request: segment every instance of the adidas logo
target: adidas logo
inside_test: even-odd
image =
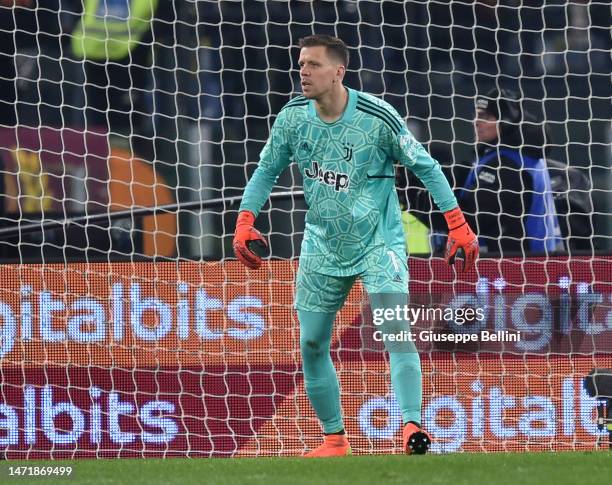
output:
[[[395,273],[395,274],[392,280],[395,282],[397,282],[401,283],[402,281],[402,279],[399,273]]]

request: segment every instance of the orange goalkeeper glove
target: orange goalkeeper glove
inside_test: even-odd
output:
[[[254,249],[262,250],[269,246],[259,231],[253,227],[255,219],[254,214],[248,211],[243,211],[239,213],[236,225],[236,229],[233,241],[233,247],[235,255],[244,265],[251,269],[258,269],[261,265],[262,260],[260,256],[254,252]]]
[[[445,218],[449,229],[447,242],[445,252],[445,260],[450,265],[454,265],[458,250],[462,250],[464,255],[463,264],[461,271],[466,272],[472,269],[479,254],[479,246],[477,238],[467,222],[460,208],[458,207],[443,214]]]

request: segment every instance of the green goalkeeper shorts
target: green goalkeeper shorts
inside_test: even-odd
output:
[[[343,305],[349,292],[357,278],[361,279],[368,294],[383,293],[408,293],[408,271],[406,257],[400,257],[396,252],[384,247],[372,251],[366,257],[372,261],[361,274],[346,276],[338,276],[322,274],[311,270],[303,270],[303,264],[299,266],[296,279],[295,300],[295,309],[307,311],[328,313],[337,312]]]

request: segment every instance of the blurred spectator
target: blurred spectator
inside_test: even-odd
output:
[[[72,35],[72,47],[75,58],[82,59],[85,78],[85,114],[87,127],[100,127],[122,135],[131,135],[139,131],[151,132],[150,108],[146,107],[146,96],[153,85],[152,74],[152,26],[158,0],[84,0],[82,16]]]
[[[66,33],[70,32],[75,18],[72,13],[78,0],[0,0],[0,125],[11,126],[60,126],[66,123],[68,104],[68,100],[72,99],[66,90],[67,86],[63,82],[69,80],[68,57],[64,52],[68,39]]]
[[[485,251],[506,252],[532,252],[539,253],[562,250],[563,245],[559,223],[552,194],[550,177],[544,157],[544,133],[541,126],[522,110],[518,95],[514,91],[493,89],[484,96],[478,96],[476,102],[476,136],[478,157],[459,194],[459,201],[464,211],[471,214],[477,229],[481,246]]]
[[[563,250],[564,246],[551,185],[551,180],[544,156],[545,139],[542,125],[535,122],[527,112],[523,111],[517,94],[509,90],[495,88],[483,96],[478,96],[476,102],[476,123],[477,158],[457,194],[459,202],[471,226],[476,228],[482,252],[492,252],[504,254],[546,253]],[[444,221],[434,214],[430,219],[426,214],[431,210],[430,200],[418,189],[411,189],[407,194],[413,214],[429,225],[436,232],[443,230]]]

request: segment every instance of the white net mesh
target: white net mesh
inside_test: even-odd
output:
[[[427,257],[410,258],[411,293],[420,304],[445,303],[470,298],[487,310],[487,329],[525,332],[525,341],[456,349],[425,342],[421,348],[424,379],[423,419],[439,452],[592,448],[602,434],[595,421],[597,401],[582,389],[582,379],[594,368],[611,368],[611,170],[610,9],[606,2],[278,1],[0,0],[0,270],[5,283],[0,290],[0,447],[9,457],[118,456],[214,456],[298,454],[320,442],[320,430],[304,393],[297,320],[292,308],[294,278],[306,213],[300,172],[293,166],[279,178],[276,190],[290,193],[266,204],[256,224],[269,240],[273,260],[257,272],[248,272],[232,259],[231,246],[237,203],[280,108],[299,91],[298,38],[315,33],[334,34],[346,41],[352,55],[345,84],[383,98],[407,118],[408,127],[442,165],[453,186],[470,194],[461,202],[487,245],[477,271],[461,280],[437,257],[443,236],[416,180],[400,178],[400,198],[409,209],[404,215],[410,253]],[[355,452],[398,451],[402,418],[388,383],[388,364],[382,352],[365,337],[371,327],[367,304],[358,285],[337,319],[332,354],[340,379],[347,430]],[[533,159],[546,159],[564,248],[533,249],[526,218],[540,191],[518,166],[496,167],[491,176],[514,178],[513,188],[490,190],[484,175],[475,186],[465,186],[477,154],[474,142],[475,99],[494,90],[515,94],[520,117],[504,120],[515,128],[513,144]],[[138,209],[180,204],[179,212],[139,215]]]

